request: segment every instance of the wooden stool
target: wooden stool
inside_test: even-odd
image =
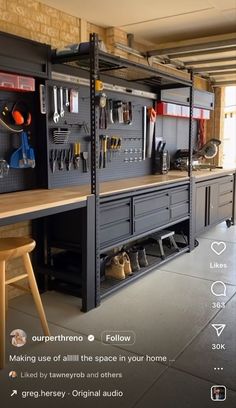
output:
[[[34,274],[29,254],[35,247],[36,243],[33,239],[21,237],[17,238],[0,238],[0,368],[5,367],[5,331],[6,309],[5,311],[6,303],[6,285],[10,285],[27,291],[29,290],[15,283],[23,279],[28,278],[30,288],[41,322],[43,330],[45,335],[50,335],[46,318],[40,296]],[[5,268],[6,262],[18,257],[22,257],[25,268],[27,273],[19,275],[10,279],[6,280],[5,273]]]

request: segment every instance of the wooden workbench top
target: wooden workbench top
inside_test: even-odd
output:
[[[222,169],[214,169],[210,170],[208,169],[204,169],[193,171],[192,176],[193,178],[196,182],[201,181],[207,180],[213,178],[219,177],[232,174],[236,172],[236,169],[234,168],[224,168]],[[181,171],[176,170],[175,172],[180,172],[183,176],[187,176],[187,172],[185,171]]]
[[[75,186],[50,190],[44,189],[39,189],[2,194],[0,196],[0,219],[21,215],[48,209],[81,202],[86,202],[87,198],[90,194],[90,185],[83,185],[81,186]],[[133,178],[128,178],[124,180],[119,180],[104,182],[100,184],[100,194],[103,196],[157,186],[189,180],[187,173],[176,170],[174,170],[165,175],[150,175]],[[236,169],[215,169],[211,171],[207,170],[200,170],[192,173],[196,181],[206,180],[212,178],[234,173]]]
[[[83,185],[49,190],[45,189],[39,189],[24,191],[0,194],[0,219],[17,216],[24,214],[28,214],[39,211],[62,206],[82,202],[82,201],[86,202],[87,198],[90,194],[90,185]],[[101,195],[109,195],[126,191],[157,186],[159,185],[177,182],[181,180],[188,180],[187,176],[179,172],[170,172],[166,175],[152,175],[126,179],[124,180],[118,180],[101,183],[100,188]]]
[[[189,179],[188,175],[178,171],[169,171],[169,173],[165,175],[152,175],[142,176],[134,178],[128,178],[124,180],[118,180],[106,182],[101,183],[100,190],[101,195],[106,195],[123,192],[131,190],[135,190],[143,188],[153,187],[187,180]]]
[[[86,202],[88,195],[90,195],[90,190],[88,185],[84,186],[65,188],[55,189],[53,190],[39,189],[24,191],[9,193],[0,195],[0,219],[30,213],[37,211],[48,209],[70,204],[77,203],[84,201]]]
[[[194,171],[193,173],[193,177],[195,177],[196,181],[205,180],[217,177],[220,177],[225,175],[229,175],[235,173],[236,170],[232,168],[228,168],[230,169],[215,169],[209,170],[209,169]]]

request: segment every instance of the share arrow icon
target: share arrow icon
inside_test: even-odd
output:
[[[220,337],[220,336],[225,328],[226,326],[226,324],[212,324],[212,326],[216,331],[218,337]]]

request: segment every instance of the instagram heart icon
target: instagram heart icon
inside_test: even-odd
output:
[[[226,244],[223,242],[218,242],[216,241],[212,243],[211,246],[212,251],[214,251],[218,256],[222,254],[226,249]]]

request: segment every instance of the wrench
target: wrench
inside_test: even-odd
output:
[[[57,87],[55,86],[53,86],[53,90],[54,104],[54,108],[53,121],[56,123],[58,123],[60,116],[58,113],[57,100]]]
[[[64,88],[60,87],[60,116],[63,117],[64,117],[65,112],[63,106],[63,89]]]
[[[1,159],[0,160],[0,178],[3,178],[5,174],[6,175],[7,175],[9,171],[9,164],[5,161],[7,160]]]
[[[67,87],[65,90],[65,93],[66,99],[65,106],[67,106],[68,108],[69,104],[69,91]]]

